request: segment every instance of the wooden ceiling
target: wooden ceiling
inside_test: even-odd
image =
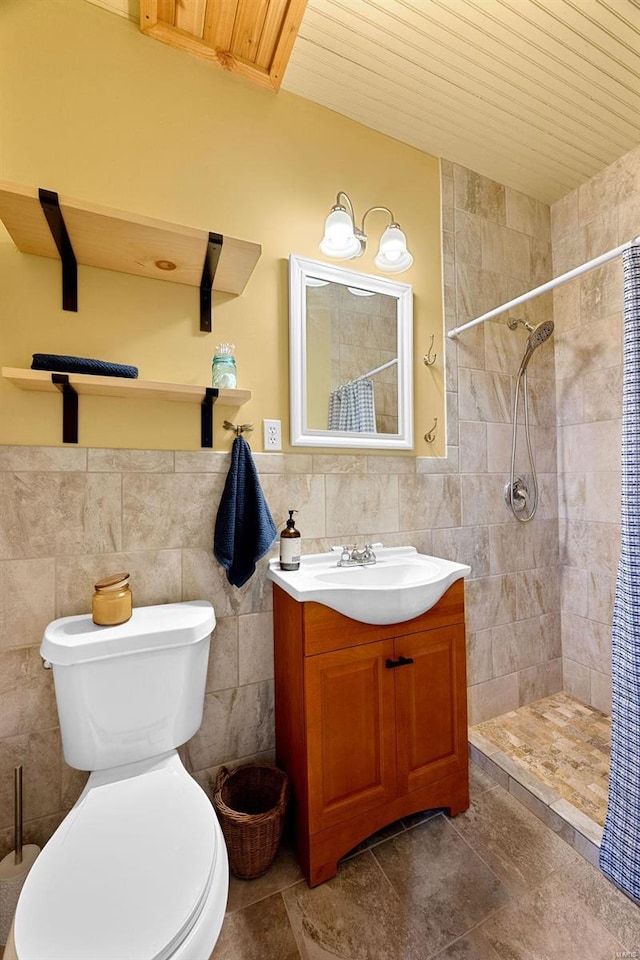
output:
[[[452,160],[548,203],[560,198],[640,143],[640,0],[310,0],[282,87],[429,153]]]
[[[435,156],[447,158],[548,203],[562,197],[640,143],[640,0],[287,0],[89,0],[130,18],[137,16],[139,1],[143,31],[276,90],[287,68],[281,87]]]
[[[236,72],[254,82],[277,90],[280,86],[308,0],[140,0],[140,27],[143,32],[161,41],[210,61],[232,72]]]

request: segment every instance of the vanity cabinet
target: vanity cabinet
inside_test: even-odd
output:
[[[295,832],[298,857],[311,887],[335,875],[339,858],[372,833],[392,821],[424,809],[444,807],[454,816],[468,807],[468,778],[465,647],[463,585],[461,580],[454,583],[430,611],[407,622],[382,626],[359,623],[315,602],[299,603],[274,584],[276,735],[277,763],[288,772],[293,785]]]

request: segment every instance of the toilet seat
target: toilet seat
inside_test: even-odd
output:
[[[221,836],[213,807],[202,790],[186,771],[175,751],[165,757],[92,774],[80,799],[43,850],[26,880],[15,917],[15,945],[19,960],[165,960],[171,958],[196,924],[225,851],[220,852]]]

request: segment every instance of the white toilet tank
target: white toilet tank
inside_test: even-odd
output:
[[[47,625],[40,650],[41,656],[52,665],[64,755],[68,764],[77,769],[96,771],[153,757],[175,748],[193,736],[200,726],[202,719],[210,637],[216,623],[213,608],[206,600],[135,608],[129,622],[116,626],[97,626],[89,615],[61,618]]]

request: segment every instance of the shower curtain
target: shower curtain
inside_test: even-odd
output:
[[[600,865],[604,873],[630,896],[640,899],[640,247],[634,246],[624,252],[624,372],[622,438],[622,502],[621,551],[614,608],[612,642],[612,749],[608,808],[600,854]]]
[[[373,380],[366,378],[362,378],[343,385],[331,392],[329,403],[329,429],[357,432],[376,432],[374,397],[374,391]]]

